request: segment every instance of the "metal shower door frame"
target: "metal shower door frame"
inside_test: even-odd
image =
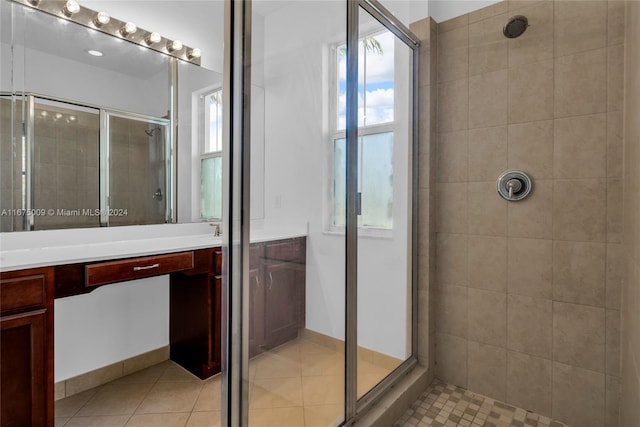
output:
[[[224,226],[222,246],[225,259],[224,268],[222,331],[223,335],[222,376],[222,426],[244,426],[248,424],[248,360],[249,220],[250,145],[251,65],[251,0],[225,0],[225,49],[224,54],[223,91],[229,95],[223,99],[224,143],[223,170]],[[346,0],[347,14],[347,121],[348,171],[357,171],[357,124],[358,34],[358,16],[360,7],[370,14],[412,50],[413,87],[411,156],[413,169],[411,176],[411,252],[412,272],[411,277],[412,313],[411,354],[399,367],[360,399],[357,399],[357,214],[356,208],[357,174],[347,172],[346,272],[345,407],[345,425],[352,425],[395,384],[399,382],[417,363],[417,236],[418,204],[417,197],[418,179],[417,146],[418,142],[419,40],[412,32],[376,0]]]

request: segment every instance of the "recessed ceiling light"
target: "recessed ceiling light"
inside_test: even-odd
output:
[[[88,50],[87,53],[91,55],[96,57],[100,57],[103,56],[103,53],[97,50]]]

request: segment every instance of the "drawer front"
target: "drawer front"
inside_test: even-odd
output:
[[[19,309],[35,308],[44,306],[46,302],[46,278],[44,274],[36,274],[31,276],[3,279],[0,282],[0,312],[4,312],[15,311]]]
[[[275,261],[304,262],[306,254],[306,250],[303,239],[292,240],[269,244],[266,247],[266,257],[268,260]]]
[[[194,262],[193,252],[185,252],[181,253],[153,256],[86,265],[85,269],[85,286],[89,287],[130,280],[161,275],[193,268]]]

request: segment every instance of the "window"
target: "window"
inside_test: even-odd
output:
[[[358,218],[359,227],[375,229],[389,230],[393,228],[393,163],[394,141],[394,37],[390,32],[386,31],[361,38],[359,46],[358,111],[358,191],[361,195],[362,214]],[[346,184],[345,180],[346,154],[346,45],[338,45],[335,50],[336,76],[333,129],[332,141],[333,163],[333,208],[331,214],[333,228],[344,227],[346,219]]]
[[[203,96],[202,100],[203,122],[202,120],[203,134],[200,159],[201,169],[201,204],[200,215],[202,219],[213,220],[220,220],[222,216],[222,98],[222,89],[218,89]]]

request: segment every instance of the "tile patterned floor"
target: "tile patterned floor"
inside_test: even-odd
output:
[[[169,360],[162,363],[82,393],[57,401],[55,425],[67,427],[88,426],[120,427],[125,426],[181,427],[220,426],[221,376],[202,381]],[[306,339],[298,339],[253,359],[250,363],[249,422],[251,427],[295,427],[330,426],[338,424],[342,420],[344,388],[343,384],[344,358],[342,353]],[[369,389],[387,375],[391,371],[363,360],[359,362],[359,395]]]
[[[452,385],[435,380],[430,386],[393,426],[398,427],[414,426],[423,427],[530,427],[569,427],[564,424],[534,413],[495,400]]]

